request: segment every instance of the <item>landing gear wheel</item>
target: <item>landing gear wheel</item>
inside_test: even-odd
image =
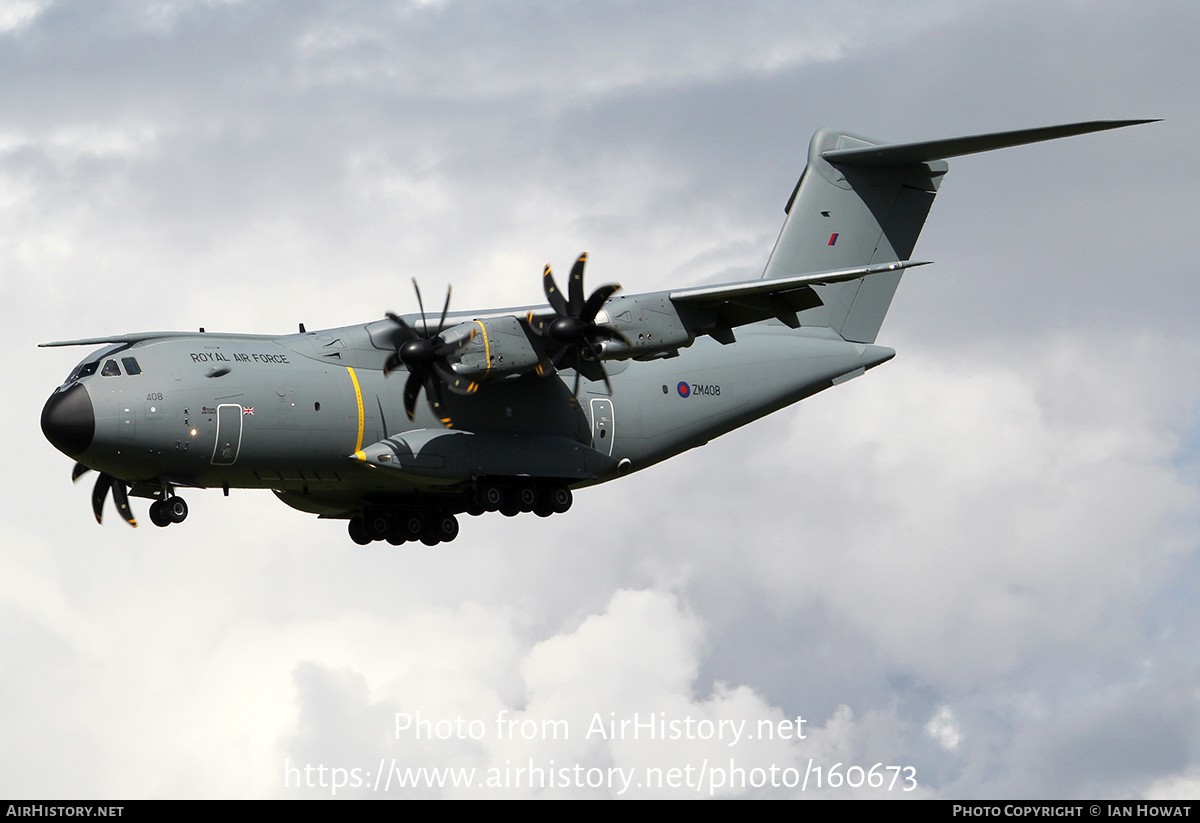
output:
[[[416,514],[409,514],[403,518],[401,531],[405,536],[407,540],[419,540],[425,531],[425,524],[423,518]]]
[[[476,495],[478,505],[485,511],[493,512],[501,510],[507,496],[503,488],[497,482],[488,480],[480,483]]]
[[[149,516],[152,523],[157,526],[162,527],[166,527],[172,523],[169,513],[165,509],[165,501],[158,500],[151,503],[149,510]]]
[[[188,514],[188,506],[182,497],[174,496],[162,501],[164,505],[163,511],[169,519],[171,523],[182,523],[186,518]]]
[[[367,545],[371,543],[372,539],[366,532],[364,527],[363,520],[359,517],[354,517],[350,519],[348,526],[348,533],[353,542],[359,545]]]
[[[385,539],[389,532],[391,523],[390,518],[382,514],[375,514],[370,516],[364,517],[363,522],[364,533],[373,541],[381,540]]]
[[[435,535],[439,538],[441,542],[451,542],[458,536],[459,530],[459,525],[456,517],[450,514],[437,515],[433,520],[433,530]]]
[[[541,517],[546,517],[558,513],[563,513],[569,509],[573,500],[571,490],[564,484],[551,484],[540,489],[538,495],[538,502],[534,512]]]
[[[532,512],[536,508],[538,496],[536,490],[530,482],[519,482],[511,489],[510,494],[514,499],[513,502],[520,512]]]
[[[470,490],[465,491],[465,513],[471,516],[480,516],[486,512],[484,506],[480,503],[478,491]]]
[[[438,534],[438,522],[436,518],[426,518],[423,522],[423,528],[419,539],[425,546],[434,546],[442,541]]]
[[[563,485],[559,485],[551,488],[548,495],[552,510],[556,513],[564,513],[569,510],[573,502],[573,495],[569,487]]]

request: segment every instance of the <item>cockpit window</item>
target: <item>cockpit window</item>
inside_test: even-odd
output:
[[[141,369],[135,357],[124,357],[121,361],[128,375],[137,375],[141,373]]]
[[[78,370],[76,377],[81,378],[89,376],[95,373],[99,365],[99,360],[83,364]]]
[[[120,376],[121,372],[119,367],[114,359],[109,359],[105,361],[101,374],[102,377],[116,376]]]

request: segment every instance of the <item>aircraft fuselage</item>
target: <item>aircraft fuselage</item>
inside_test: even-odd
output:
[[[403,406],[404,371],[385,376],[381,368],[388,351],[373,345],[370,325],[277,337],[200,334],[147,340],[99,349],[82,362],[93,373],[73,377],[48,400],[43,422],[51,441],[86,466],[150,490],[164,484],[213,488],[271,488],[285,493],[285,501],[313,512],[348,517],[375,503],[434,505],[451,512],[465,510],[463,496],[485,478],[512,479],[530,475],[520,461],[529,457],[535,476],[555,477],[576,488],[647,467],[832,385],[833,381],[891,358],[891,349],[846,342],[825,329],[792,330],[771,322],[743,328],[734,346],[704,338],[670,358],[610,363],[612,396],[602,382],[582,381],[578,399],[571,394],[572,372],[544,377],[532,374],[484,383],[472,397],[446,396],[454,429],[445,429],[425,404],[418,404],[410,422]],[[489,447],[481,457],[432,451],[430,464],[397,469],[371,460],[364,448],[418,432],[428,433],[421,445],[458,431]],[[564,451],[539,470],[534,452]],[[83,394],[72,399],[74,419],[58,421],[70,393]],[[507,458],[493,453],[506,442],[514,453]]]

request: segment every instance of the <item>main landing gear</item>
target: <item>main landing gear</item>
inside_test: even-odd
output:
[[[152,502],[149,509],[149,515],[151,522],[160,527],[165,527],[174,523],[182,523],[188,515],[188,507],[183,498],[176,496],[171,496]]]
[[[421,513],[413,512],[405,514],[388,514],[378,513],[354,517],[349,521],[348,531],[352,540],[359,545],[366,545],[374,541],[384,540],[393,545],[399,545],[411,541],[419,541],[429,546],[454,540],[460,531],[456,516],[447,512]]]
[[[466,511],[473,516],[489,512],[497,511],[506,516],[511,517],[521,513],[533,512],[540,517],[547,517],[553,514],[566,512],[572,504],[573,498],[570,488],[564,483],[539,483],[523,478],[507,481],[496,478],[489,478],[480,481],[473,493],[469,491]]]
[[[567,483],[538,481],[526,478],[485,478],[478,482],[476,488],[466,490],[464,503],[450,511],[367,510],[364,514],[351,517],[348,526],[349,537],[358,545],[385,540],[394,546],[415,540],[429,546],[455,540],[460,530],[454,511],[463,511],[473,516],[496,511],[509,517],[522,513],[531,512],[543,517],[565,512],[572,506],[573,496]]]

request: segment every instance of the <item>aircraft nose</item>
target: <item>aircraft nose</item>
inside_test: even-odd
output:
[[[41,418],[41,427],[47,439],[57,448],[68,456],[75,457],[83,453],[91,443],[95,432],[95,416],[89,394],[82,384],[77,383],[67,390],[54,393],[45,404]]]

